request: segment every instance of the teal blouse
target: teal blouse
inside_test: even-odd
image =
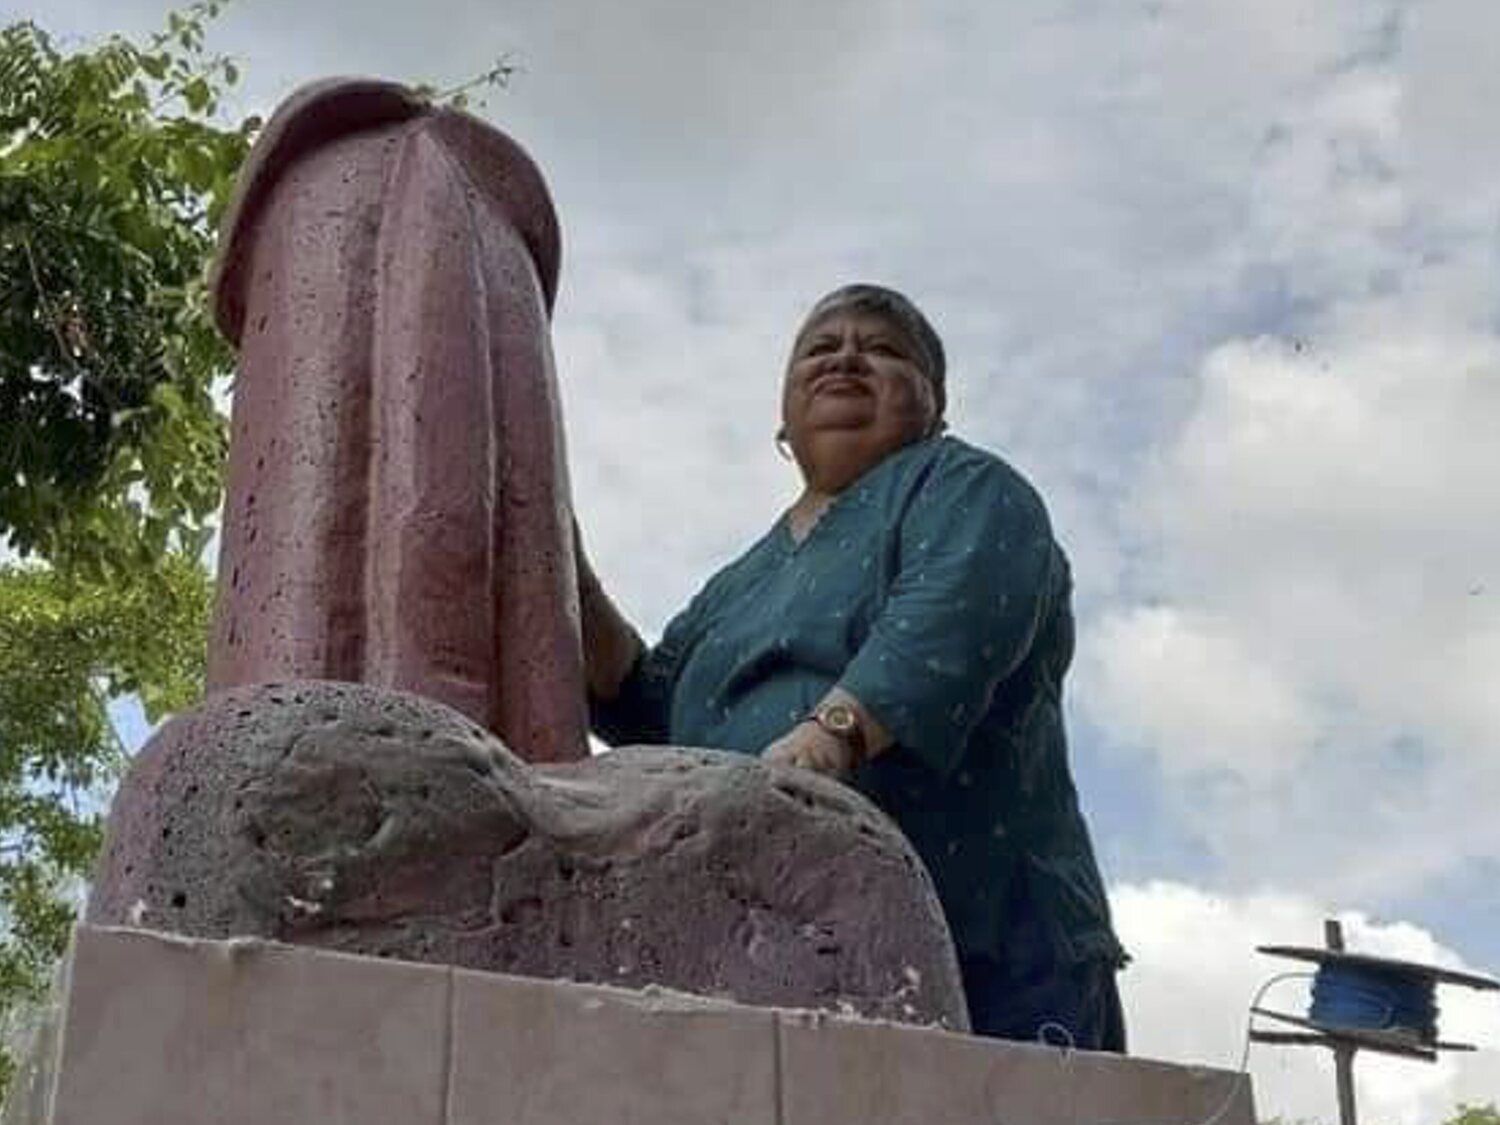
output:
[[[1002,460],[950,436],[913,444],[887,457],[840,494],[801,543],[793,541],[784,517],[746,553],[714,576],[635,666],[616,700],[594,706],[594,729],[609,743],[669,743],[757,754],[808,714],[834,684],[856,697],[895,738],[895,746],[857,771],[851,782],[897,821],[924,860],[935,882],[961,956],[985,955],[1017,968],[1047,961],[1124,960],[1068,766],[1060,688],[1073,651],[1069,569],[1036,491]]]

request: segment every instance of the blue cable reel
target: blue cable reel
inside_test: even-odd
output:
[[[1257,947],[1260,953],[1316,963],[1310,1009],[1301,1016],[1256,1007],[1251,1010],[1257,1014],[1305,1029],[1304,1035],[1258,1031],[1251,1036],[1263,1042],[1311,1044],[1367,1049],[1434,1062],[1441,1051],[1474,1051],[1473,1045],[1442,1041],[1438,1035],[1436,991],[1438,983],[1482,990],[1500,990],[1500,982],[1485,977],[1418,963],[1326,948],[1270,945]]]

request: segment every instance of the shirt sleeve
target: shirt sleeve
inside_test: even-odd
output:
[[[1027,657],[1050,606],[1061,561],[1042,502],[1035,492],[1001,462],[976,454],[937,462],[900,519],[898,568],[885,602],[838,685],[859,700],[899,744],[944,776],[953,769],[973,729],[988,708],[997,686],[1020,666]]]
[[[682,663],[693,640],[698,635],[704,595],[700,594],[669,622],[660,641],[642,652],[623,681],[615,698],[605,701],[589,698],[590,726],[595,734],[611,746],[627,744],[657,745],[670,743],[672,699]]]

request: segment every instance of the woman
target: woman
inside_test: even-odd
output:
[[[929,868],[953,931],[976,1033],[1023,1039],[1069,1039],[1080,1048],[1125,1050],[1115,972],[1124,962],[1068,767],[1061,711],[1061,683],[1073,649],[1069,571],[1037,493],[997,457],[943,434],[945,360],[941,342],[921,313],[902,295],[876,286],[852,284],[818,302],[796,337],[784,382],[781,433],[804,478],[805,490],[767,535],[712,579],[649,650],[610,602],[580,552],[584,632],[594,727],[609,743],[671,743],[739,751],[846,779],[899,823]]]

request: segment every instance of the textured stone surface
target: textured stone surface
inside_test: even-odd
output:
[[[76,940],[72,981],[57,998],[60,1035],[39,1045],[38,1072],[57,1075],[40,1100],[16,1099],[6,1108],[5,1125],[706,1125],[1100,1125],[1179,1125],[1205,1121],[1222,1105],[1216,1125],[1254,1125],[1250,1083],[1224,1071],[1046,1048],[809,1013],[754,1009],[652,989],[636,991],[390,963],[250,942],[210,942],[84,927]]]
[[[296,678],[354,681],[414,692],[448,703],[497,733],[529,761],[577,760],[587,755],[570,497],[548,318],[557,283],[560,232],[538,168],[513,140],[468,115],[427,105],[391,83],[337,79],[308,87],[286,102],[260,136],[243,171],[216,267],[215,296],[219,325],[239,349],[215,622],[209,657],[209,690]]]
[[[475,724],[440,704],[358,685],[305,682],[230,691],[168,724],[138,756],[115,801],[88,912],[93,923],[137,925],[209,938],[248,935],[370,954],[538,976],[634,985],[652,983],[752,1003],[853,1010],[877,1017],[968,1026],[951,940],[926,873],[893,823],[856,793],[807,771],[767,767],[745,756],[661,748],[630,748],[579,763],[528,767]]]

